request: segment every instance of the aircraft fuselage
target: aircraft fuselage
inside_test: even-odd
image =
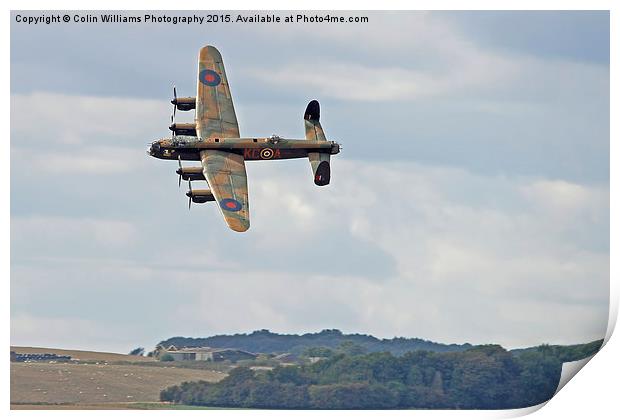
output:
[[[263,138],[219,138],[199,139],[187,136],[179,136],[172,138],[166,138],[153,142],[147,152],[151,156],[161,159],[172,160],[178,160],[201,161],[200,152],[204,150],[220,150],[242,155],[246,161],[257,160],[272,160],[302,158],[308,157],[308,153],[316,152],[320,153],[337,154],[340,150],[339,144],[332,141],[326,141],[287,139],[277,137]]]

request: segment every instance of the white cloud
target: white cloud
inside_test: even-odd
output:
[[[439,72],[426,69],[411,69],[399,67],[387,67],[380,63],[373,66],[343,61],[314,61],[311,66],[304,62],[294,62],[279,67],[269,72],[264,72],[252,67],[245,71],[247,76],[280,88],[284,86],[290,89],[304,89],[322,97],[329,97],[343,100],[376,102],[397,100],[404,101],[436,96],[457,95],[466,89],[482,88],[486,91],[490,85],[502,83],[508,84],[513,76],[514,68],[509,61],[498,57],[469,57],[467,62],[454,63],[455,68]]]
[[[608,232],[609,196],[608,186],[598,187],[558,179],[478,176],[462,169],[401,163],[349,161],[339,155],[333,159],[333,183],[327,188],[313,186],[307,161],[248,164],[253,228],[242,236],[227,231],[218,212],[208,206],[195,206],[189,215],[164,205],[185,198],[166,193],[159,178],[144,187],[145,202],[134,213],[106,197],[99,205],[113,205],[121,210],[114,219],[90,217],[91,202],[70,210],[40,203],[34,210],[41,216],[12,215],[13,342],[22,345],[47,341],[73,343],[72,320],[89,319],[75,328],[95,343],[95,335],[112,341],[109,330],[122,324],[117,315],[149,313],[116,334],[133,337],[138,330],[154,342],[178,333],[194,336],[267,328],[278,331],[305,332],[329,327],[384,336],[415,336],[446,342],[496,342],[508,346],[579,342],[600,338],[606,329],[609,270],[609,250],[591,245]],[[503,55],[478,48],[433,14],[411,15],[407,38],[390,28],[387,17],[382,30],[303,26],[292,36],[314,36],[357,51],[358,57],[305,58],[277,63],[268,69],[247,68],[246,75],[283,89],[354,101],[381,101],[441,97],[449,101],[467,98],[461,105],[519,114],[540,92],[559,104],[569,94],[575,103],[605,83],[607,68]],[[170,108],[165,101],[83,97],[44,93],[11,96],[12,164],[17,166],[16,187],[29,171],[63,181],[70,172],[111,176],[151,162],[133,146],[165,133]],[[336,261],[352,255],[364,244],[376,255],[382,253],[395,270],[369,276],[377,259],[361,257],[349,264],[361,267],[356,273],[331,273]],[[59,194],[83,196],[81,189],[58,181]],[[332,254],[316,260],[313,250],[336,244]],[[129,183],[103,185],[104,191],[128,191]],[[437,114],[434,125],[451,126]],[[153,317],[165,312],[166,319],[153,324]],[[270,103],[262,112],[278,115]],[[459,135],[459,126],[444,133]],[[29,193],[15,187],[13,194]],[[303,257],[292,259],[297,249]],[[544,115],[545,107],[533,110]]]
[[[478,176],[462,170],[403,163],[373,163],[350,161],[334,158],[332,184],[324,189],[313,186],[306,161],[269,165],[260,162],[248,166],[253,226],[243,237],[227,232],[218,214],[205,206],[196,206],[197,217],[176,217],[170,227],[191,224],[194,235],[171,238],[166,229],[154,237],[151,224],[138,222],[131,228],[122,223],[40,219],[17,221],[13,232],[23,239],[37,234],[42,248],[80,241],[77,237],[97,237],[101,248],[116,249],[117,258],[125,258],[124,244],[133,243],[135,249],[153,249],[153,243],[167,246],[140,260],[102,258],[95,249],[74,261],[20,261],[13,273],[16,311],[23,312],[28,290],[37,290],[46,282],[62,277],[76,300],[88,295],[88,285],[106,284],[98,293],[104,297],[111,290],[123,290],[128,297],[146,294],[153,298],[128,309],[149,312],[161,293],[169,322],[149,327],[148,337],[154,342],[169,335],[185,334],[193,336],[246,331],[262,328],[285,332],[306,332],[328,327],[383,336],[416,336],[443,342],[496,342],[509,347],[535,345],[542,342],[573,343],[597,339],[605,333],[608,305],[609,257],[607,250],[590,249],[588,236],[570,234],[570,225],[579,224],[594,238],[606,227],[606,217],[583,219],[581,207],[602,216],[608,212],[605,189],[555,180]],[[393,259],[395,271],[375,277],[348,273],[329,273],[335,261],[354,253],[361,244],[369,244]],[[326,241],[345,244],[326,259],[314,260],[311,256],[270,268],[258,268],[263,264],[325,245]],[[372,260],[351,262],[370,271]],[[104,320],[112,316],[90,310],[90,316]],[[564,218],[547,214],[550,199],[553,211],[563,213]],[[59,293],[49,286],[48,299]],[[25,248],[14,257],[24,257]],[[45,304],[54,309],[54,299]]]
[[[259,72],[254,69],[248,70],[248,74],[252,74],[261,81],[273,85],[284,85],[290,88],[303,85],[305,89],[314,91],[316,95],[348,100],[379,101],[408,99],[421,96],[436,88],[437,83],[423,74],[398,68],[376,68],[363,66],[353,63],[330,63],[327,62],[310,67],[302,63],[285,66],[270,72]]]
[[[22,314],[14,314],[11,318],[11,345],[18,346],[32,346],[68,349],[120,352],[125,353],[139,345],[142,338],[137,330],[130,323],[118,324],[111,328],[107,322],[103,321],[84,320],[79,317],[64,317],[34,316],[24,313]]]
[[[95,146],[89,147],[76,147],[72,152],[59,152],[53,149],[34,151],[29,148],[14,147],[12,151],[12,158],[16,165],[24,165],[34,169],[34,175],[38,177],[46,175],[91,175],[124,174],[135,171],[142,170],[148,166],[148,162],[144,159],[146,147],[142,150],[134,148],[125,147]]]
[[[465,171],[446,168],[432,168],[410,164],[371,164],[337,159],[334,165],[337,171],[331,186],[319,193],[301,176],[278,178],[275,168],[265,168],[262,177],[279,180],[272,190],[293,191],[304,197],[317,216],[312,225],[314,230],[303,237],[309,240],[341,234],[345,231],[360,240],[374,244],[395,259],[399,274],[380,285],[359,278],[339,291],[339,279],[328,280],[334,285],[330,294],[356,301],[355,320],[380,335],[419,335],[441,341],[487,341],[487,336],[501,338],[503,344],[517,346],[546,341],[577,342],[599,337],[606,328],[609,273],[609,252],[589,248],[588,237],[571,232],[574,225],[581,225],[594,238],[606,230],[609,192],[605,188],[580,185],[557,180],[476,176]],[[267,220],[264,214],[256,214],[269,233],[269,243],[288,243],[294,222],[281,218],[279,222]],[[263,195],[261,189],[254,197],[255,208],[268,201],[270,208],[285,208],[291,194]],[[529,332],[513,332],[524,322],[521,311],[505,312],[504,307],[518,307],[520,301],[528,312]],[[545,316],[551,306],[563,314],[557,317]],[[461,190],[470,190],[473,184],[477,196],[467,197]],[[598,217],[583,218],[583,208]],[[530,193],[542,189],[546,192],[539,197]],[[549,199],[553,205],[554,214],[548,214]],[[277,223],[283,225],[280,229],[270,230]],[[308,290],[302,293],[308,297],[314,293]],[[555,217],[555,212],[563,213],[563,217]],[[255,212],[272,212],[264,209]]]
[[[577,217],[585,217],[589,219],[603,217],[606,212],[604,210],[609,207],[609,192],[601,188],[586,187],[581,185],[561,180],[539,180],[531,183],[522,187],[523,194],[544,211],[549,213],[550,217],[570,218],[577,222]]]
[[[568,106],[583,107],[580,101],[587,97],[589,101],[603,97],[609,89],[608,80],[608,69],[594,64],[575,63],[569,60],[548,60],[532,57],[502,55],[496,52],[484,51],[473,45],[463,46],[455,44],[453,52],[429,47],[428,53],[442,63],[440,68],[399,60],[393,63],[373,62],[358,62],[345,58],[316,58],[310,64],[306,61],[294,61],[284,62],[267,72],[250,66],[244,70],[244,76],[272,86],[279,90],[286,89],[297,92],[310,92],[317,96],[342,100],[375,102],[427,100],[437,98],[454,101],[465,101],[472,107],[480,111],[502,114],[508,112],[538,109],[537,104],[551,102],[564,108]]]
[[[536,104],[544,100],[566,108],[567,103],[583,107],[582,100],[603,97],[609,90],[609,68],[595,64],[579,62],[571,59],[548,58],[486,47],[473,42],[449,17],[430,12],[421,12],[398,16],[398,26],[402,30],[395,30],[394,13],[373,14],[370,31],[366,25],[349,26],[345,31],[341,27],[327,26],[318,30],[313,26],[301,26],[286,35],[289,42],[307,38],[323,40],[330,45],[327,55],[311,50],[302,58],[284,58],[269,68],[249,66],[243,70],[244,76],[270,85],[277,90],[287,89],[293,92],[310,92],[318,96],[343,100],[377,102],[427,100],[437,98],[453,101],[464,100],[468,107],[498,114],[509,112],[514,109],[536,109]],[[265,32],[271,36],[280,36],[280,28],[268,27]]]
[[[16,94],[11,96],[11,160],[19,172],[23,166],[32,169],[24,171],[23,175],[41,177],[47,175],[94,175],[125,174],[142,169],[150,164],[145,155],[147,144],[156,138],[168,135],[167,126],[169,108],[164,101],[123,98],[105,98],[36,92],[29,94]]]
[[[301,332],[330,327],[385,336],[402,335],[454,342],[485,342],[495,340],[510,347],[544,342],[579,342],[599,337],[606,327],[609,269],[608,249],[594,246],[608,230],[609,192],[606,186],[590,186],[558,179],[479,176],[457,168],[418,165],[408,162],[376,162],[348,161],[337,155],[333,160],[333,182],[328,188],[314,187],[307,161],[248,164],[252,225],[248,235],[231,237],[214,209],[196,206],[189,215],[163,205],[178,199],[172,178],[169,195],[158,185],[173,174],[161,164],[145,183],[143,169],[138,182],[123,181],[121,176],[151,163],[142,151],[118,142],[112,131],[144,139],[146,130],[153,129],[165,108],[151,107],[151,101],[81,99],[64,95],[31,94],[14,96],[14,110],[25,111],[29,102],[39,104],[30,115],[52,128],[52,137],[43,137],[44,125],[28,130],[18,115],[13,122],[12,163],[16,175],[14,194],[25,194],[18,184],[26,177],[53,179],[58,197],[73,197],[71,211],[38,203],[36,216],[12,215],[12,307],[19,316],[32,316],[34,291],[46,290],[46,299],[35,307],[64,319],[79,318],[87,308],[55,305],[65,290],[47,286],[72,278],[71,295],[77,301],[90,298],[88,287],[104,284],[142,297],[147,280],[151,297],[154,289],[182,294],[164,305],[174,319],[184,320],[183,332],[168,324],[151,326],[143,336],[155,341],[168,335],[247,331],[258,328]],[[115,217],[93,217],[89,214],[119,200],[130,206],[126,196],[130,187],[151,198],[137,211],[119,211]],[[106,196],[99,202],[83,202],[81,197],[97,198],[85,183],[70,174],[93,174]],[[101,306],[91,305],[90,316],[96,328],[116,322]],[[51,107],[68,108],[71,103],[86,103],[94,109],[74,108],[74,115],[56,113]],[[106,122],[131,112],[138,119],[126,118],[113,131]],[[348,271],[335,272],[336,263],[343,259],[353,266]],[[132,310],[150,312],[152,303],[138,301]],[[74,117],[79,121],[99,120],[95,125],[74,124]],[[228,316],[204,320],[210,311]],[[393,270],[375,269],[381,261]],[[151,200],[171,200],[156,206]],[[48,138],[54,147],[42,148]],[[22,341],[28,334],[15,332]]]
[[[164,132],[169,121],[171,107],[164,101],[112,97],[108,98],[70,95],[42,92],[35,92],[28,94],[11,94],[11,137],[18,140],[20,147],[26,139],[56,146],[72,146],[90,144],[99,141],[101,146],[118,146],[120,141],[127,139],[139,139],[139,144],[146,144],[150,139],[142,139],[144,134],[158,130]],[[159,126],[154,127],[152,121],[161,121]]]
[[[340,27],[327,26],[318,30],[313,26],[301,26],[286,36],[290,39],[303,38],[321,39],[328,42],[332,51],[342,49],[339,55],[329,54],[323,55],[310,52],[303,59],[283,60],[265,72],[265,68],[250,67],[244,70],[244,75],[272,85],[278,89],[285,87],[291,90],[312,92],[322,97],[330,97],[344,100],[377,102],[398,100],[403,101],[440,96],[456,96],[466,90],[471,94],[473,88],[486,92],[503,87],[513,82],[522,65],[517,59],[503,56],[495,52],[485,50],[468,40],[450,21],[432,13],[424,12],[398,15],[399,26],[408,28],[405,36],[401,30],[394,30],[394,14],[387,12],[372,15],[372,31],[365,25],[352,25],[345,30]],[[275,34],[279,32],[278,28],[266,28],[267,34]]]
[[[60,250],[70,243],[93,243],[97,246],[112,248],[127,246],[135,241],[137,236],[136,228],[131,222],[120,220],[112,220],[89,218],[76,218],[41,216],[19,217],[14,216],[11,220],[12,246],[29,248],[42,246]]]

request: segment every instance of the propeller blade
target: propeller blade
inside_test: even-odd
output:
[[[183,167],[182,166],[180,154],[176,155],[178,156],[179,174],[179,178],[178,182],[179,188],[180,188],[182,176],[182,171]]]
[[[188,209],[191,209],[192,195],[191,179],[188,178],[189,190],[190,193],[189,198]]]
[[[172,102],[174,106],[173,107],[172,122],[174,122],[174,119],[176,115],[177,103],[177,94],[176,87],[177,86],[173,85],[173,98],[174,98]]]

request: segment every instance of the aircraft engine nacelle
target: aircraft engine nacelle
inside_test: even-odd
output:
[[[215,198],[212,193],[210,189],[204,189],[198,190],[194,189],[187,192],[186,195],[192,202],[197,203],[205,203],[211,201],[215,201]]]
[[[169,129],[177,135],[197,136],[196,127],[196,123],[175,123],[170,124]]]
[[[196,98],[194,97],[178,97],[180,98],[175,98],[171,100],[171,103],[176,106],[177,109],[181,111],[187,111],[195,109],[196,105]]]
[[[203,168],[201,167],[182,167],[176,170],[176,172],[183,180],[187,181],[191,181],[206,180],[203,172]]]

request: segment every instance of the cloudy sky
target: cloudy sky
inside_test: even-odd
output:
[[[137,25],[73,24],[35,25],[11,23],[11,344],[127,351],[139,345],[149,348],[172,335],[203,336],[261,330],[301,333],[333,328],[385,337],[419,337],[441,342],[498,343],[510,348],[548,343],[579,343],[604,337],[607,324],[609,288],[609,15],[605,12],[370,12],[368,24],[194,25],[141,24]],[[343,143],[344,151],[333,159],[331,186],[314,187],[309,164],[303,160],[247,163],[252,228],[242,235],[229,230],[214,205],[196,205],[188,212],[184,188],[177,188],[176,164],[145,156],[147,142],[168,135],[171,88],[175,82],[180,95],[194,95],[197,50],[206,43],[217,46],[224,57],[242,135],[303,138],[302,112],[310,98],[321,101],[323,126],[329,138]],[[179,120],[194,118],[191,113],[180,113]]]

